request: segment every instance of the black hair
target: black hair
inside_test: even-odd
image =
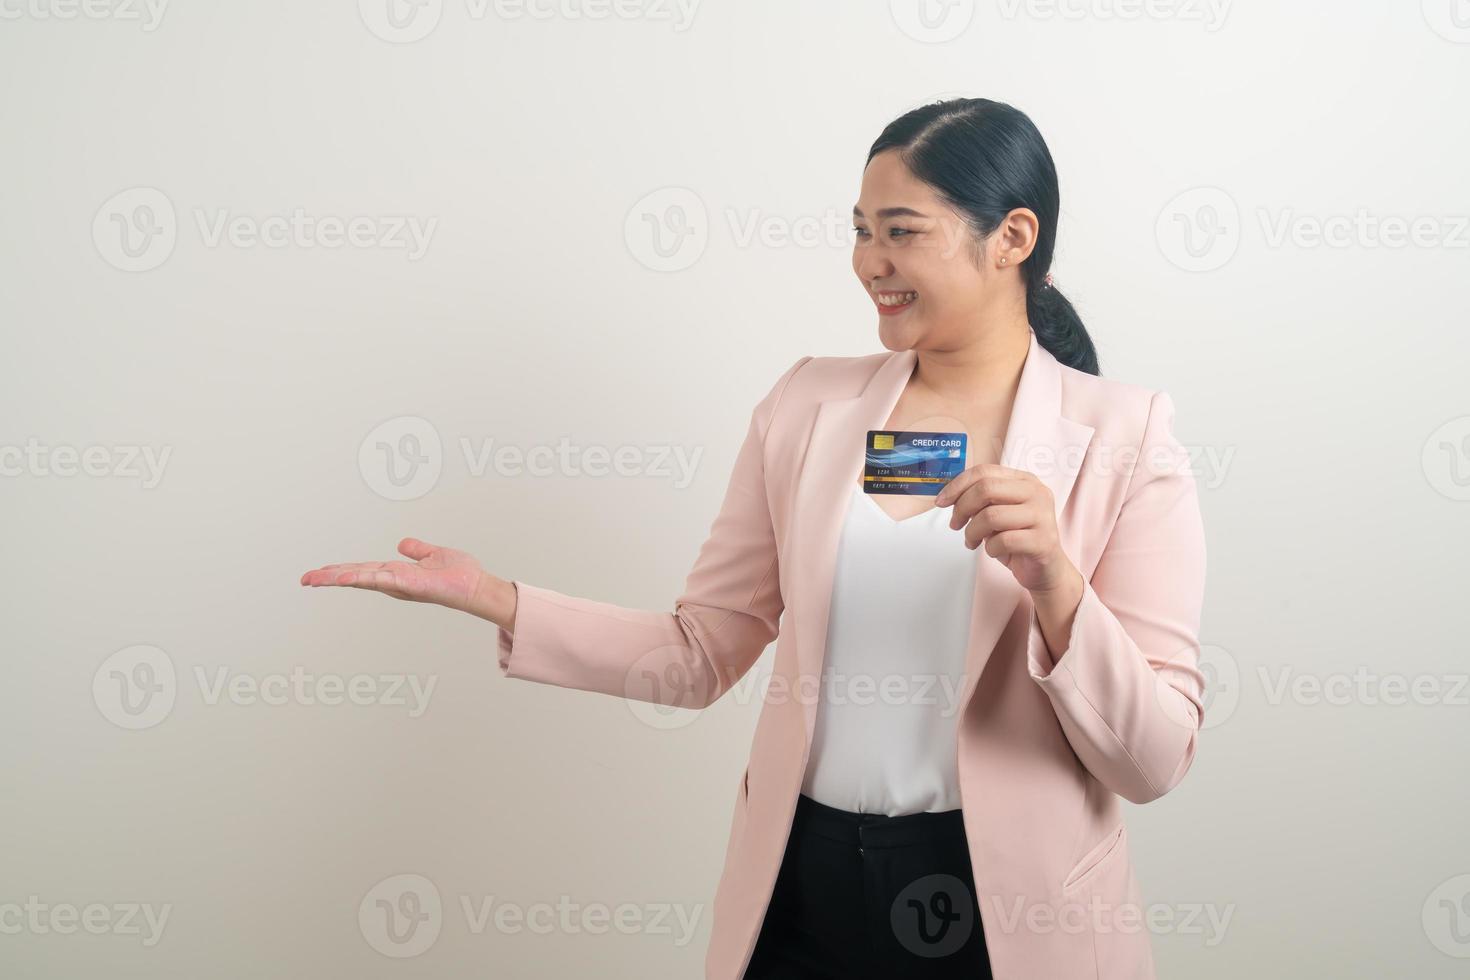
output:
[[[1040,344],[1061,363],[1093,375],[1099,374],[1096,350],[1077,312],[1059,290],[1046,284],[1055,246],[1059,211],[1059,190],[1055,165],[1045,142],[1027,114],[1007,104],[983,98],[954,98],[912,109],[890,123],[870,148],[867,163],[880,152],[896,148],[908,169],[965,219],[978,241],[988,237],[1012,209],[1026,207],[1035,213],[1040,224],[1035,248],[1020,268],[1026,285],[1027,316]]]

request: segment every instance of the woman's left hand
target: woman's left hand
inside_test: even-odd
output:
[[[936,498],[937,506],[954,506],[948,525],[953,529],[964,528],[966,547],[973,549],[984,543],[986,552],[1006,566],[1022,586],[1033,593],[1052,593],[1081,579],[1081,575],[1061,548],[1052,491],[1031,472],[986,462],[967,468],[948,482]]]

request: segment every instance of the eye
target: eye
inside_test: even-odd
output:
[[[900,233],[908,235],[913,233],[908,229],[895,227],[895,228],[890,229],[890,236],[896,237]]]
[[[865,229],[858,226],[854,226],[852,230],[860,237],[866,233]]]

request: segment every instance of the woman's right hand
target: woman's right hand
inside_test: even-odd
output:
[[[399,599],[437,604],[471,613],[509,628],[514,613],[514,586],[485,572],[474,557],[463,551],[429,544],[412,537],[399,541],[398,551],[414,561],[386,561],[331,564],[306,572],[299,581],[302,586],[343,586],[377,591]]]

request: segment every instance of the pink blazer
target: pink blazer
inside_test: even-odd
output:
[[[1193,762],[1203,711],[1198,635],[1205,573],[1204,537],[1194,480],[1183,448],[1172,436],[1173,403],[1168,393],[1081,373],[1057,362],[1032,335],[1000,461],[1036,473],[1054,493],[1062,545],[1087,582],[1065,651],[1048,650],[1027,593],[1001,563],[980,547],[957,745],[963,813],[987,946],[997,980],[1137,980],[1154,977],[1150,940],[1118,798],[1144,804],[1177,786]],[[748,964],[781,864],[811,744],[839,532],[863,465],[866,431],[884,426],[917,362],[913,350],[854,357],[803,357],[786,370],[755,407],[721,506],[672,613],[630,609],[516,581],[518,603],[513,634],[498,630],[499,664],[505,676],[667,705],[703,708],[731,689],[775,639],[774,664],[746,769],[733,788],[733,813],[706,961],[707,980],[739,980]]]

